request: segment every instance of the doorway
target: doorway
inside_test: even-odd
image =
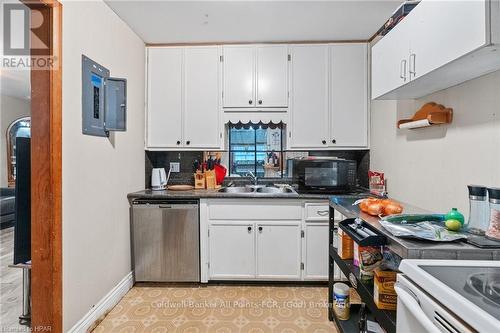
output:
[[[9,64],[9,59],[26,57],[29,61],[27,65],[31,83],[31,127],[30,158],[32,162],[29,173],[31,180],[30,187],[30,201],[31,211],[29,224],[31,236],[30,246],[31,270],[31,331],[62,332],[62,216],[61,195],[62,161],[61,157],[62,139],[62,48],[62,4],[55,0],[20,0],[29,10],[25,12],[24,22],[29,22],[24,26],[25,39],[24,53],[15,54],[6,52],[5,43],[2,65]],[[12,25],[8,28],[13,29]]]

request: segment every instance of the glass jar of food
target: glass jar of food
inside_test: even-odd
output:
[[[490,211],[489,226],[486,232],[486,237],[497,240],[500,240],[500,188],[488,188],[488,192],[490,205]]]

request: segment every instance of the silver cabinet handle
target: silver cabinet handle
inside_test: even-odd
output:
[[[402,59],[400,65],[400,78],[404,80],[406,83],[406,66],[407,62],[406,59]]]
[[[412,73],[414,78],[416,75],[416,55],[415,53],[411,53],[410,55],[409,66],[409,70],[410,76],[410,78]],[[413,67],[413,69],[411,68]],[[412,65],[413,63],[413,66]]]
[[[328,210],[324,210],[320,211],[317,211],[317,215],[322,216],[326,216],[330,213],[329,212]]]

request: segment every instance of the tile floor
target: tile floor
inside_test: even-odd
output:
[[[250,332],[254,333],[263,332],[337,332],[335,325],[327,320],[327,287],[265,286],[228,286],[212,285],[204,287],[177,287],[137,286],[131,289],[128,293],[94,330],[93,333],[112,332],[214,332],[221,333]]]

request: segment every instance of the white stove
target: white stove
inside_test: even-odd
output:
[[[395,288],[398,295],[397,320],[397,332],[487,332],[500,332],[500,261],[431,260],[403,260],[399,268],[404,274],[398,274],[397,282]]]

